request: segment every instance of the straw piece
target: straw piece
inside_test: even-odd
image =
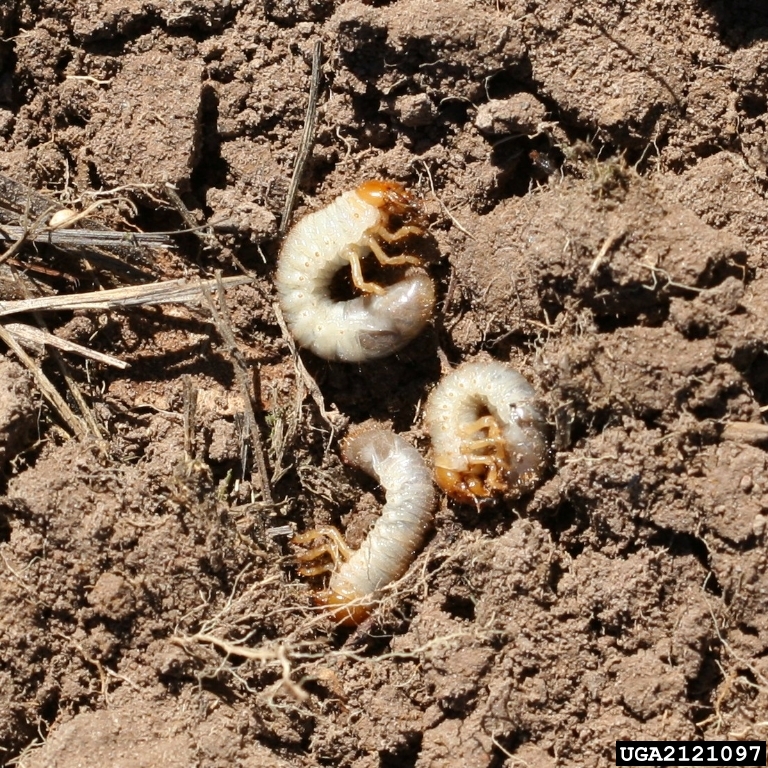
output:
[[[165,303],[199,303],[201,298],[201,287],[213,288],[218,284],[216,280],[200,281],[178,279],[176,280],[78,294],[49,296],[10,301],[0,301],[0,317],[24,312],[41,311],[79,310],[95,309],[99,310],[118,309],[134,306],[146,306]],[[243,276],[236,276],[222,279],[222,283],[226,288],[251,283],[251,278]]]

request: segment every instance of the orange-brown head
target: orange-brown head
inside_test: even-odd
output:
[[[490,466],[476,465],[467,470],[460,471],[436,466],[434,472],[435,482],[448,496],[459,503],[476,505],[483,500],[495,497],[517,498],[533,489],[541,474],[542,466],[536,467],[523,474],[519,474],[504,463],[500,462]]]
[[[437,466],[435,470],[435,482],[449,497],[463,504],[476,504],[478,499],[488,498],[493,495],[493,490],[487,487],[482,476],[468,471],[464,472]]]
[[[368,180],[356,189],[356,193],[367,203],[380,209],[386,217],[393,216],[399,217],[406,224],[423,225],[424,216],[420,202],[398,182],[379,180]]]
[[[314,594],[315,603],[328,608],[337,624],[344,626],[357,626],[370,616],[373,607],[372,603],[361,600],[359,596],[340,591],[326,589]]]

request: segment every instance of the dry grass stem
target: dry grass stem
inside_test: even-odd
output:
[[[316,382],[304,365],[299,354],[293,338],[286,324],[279,304],[275,301],[273,308],[284,339],[290,350],[299,379],[304,385],[315,403],[322,418],[331,429],[331,441],[336,430],[345,426],[348,420],[337,410],[330,411],[326,410],[324,398],[320,389]]]
[[[236,342],[226,301],[224,280],[219,274],[216,281],[219,309],[217,309],[211,294],[211,283],[201,284],[201,290],[218,332],[233,363],[246,414],[257,471],[260,482],[263,501],[269,505],[273,504],[270,475],[267,465],[264,444],[256,417],[254,403],[258,400],[260,387],[257,366],[250,368]]]
[[[147,260],[145,248],[174,247],[167,233],[116,232],[87,216],[96,208],[116,200],[115,195],[119,190],[106,191],[100,194],[109,196],[109,200],[98,200],[87,207],[85,211],[66,218],[58,225],[51,225],[52,217],[66,210],[60,203],[36,192],[28,186],[0,174],[0,243],[9,242],[10,246],[0,257],[0,262],[6,261],[16,255],[27,242],[48,243],[76,257],[90,261],[106,263],[116,269],[143,274],[134,264]],[[134,185],[123,188],[128,190],[143,189],[146,195],[145,185]],[[85,229],[71,229],[72,224],[82,220]],[[98,197],[100,193],[93,193],[92,197]]]
[[[0,225],[0,243],[5,242],[16,244],[26,242],[47,243],[55,246],[68,247],[108,247],[116,245],[131,245],[158,248],[173,248],[174,244],[166,233],[120,232],[108,230],[103,231],[90,229],[71,229],[44,227],[7,225]],[[4,261],[12,255],[7,252],[1,256]],[[74,218],[78,218],[85,215],[85,211]],[[75,220],[73,219],[67,222],[68,227]]]
[[[25,367],[29,370],[42,394],[59,414],[62,419],[76,436],[80,438],[86,437],[87,431],[82,421],[78,418],[45,375],[40,367],[23,349],[17,340],[0,324],[0,338],[16,356]]]
[[[294,205],[295,199],[304,169],[311,152],[315,137],[317,105],[320,87],[321,74],[322,44],[318,39],[313,46],[312,75],[309,97],[303,133],[282,215],[278,234],[281,237],[286,233]]]
[[[59,338],[45,330],[18,323],[0,325],[0,338],[32,374],[40,391],[76,436],[84,437],[89,433],[101,438],[101,431],[82,394],[56,350],[72,352],[105,364],[125,369],[128,364],[116,358]],[[193,304],[199,302],[201,286],[210,285],[218,281],[202,282],[198,281],[176,280],[122,288],[62,296],[49,296],[0,302],[0,317],[19,313],[82,309],[104,310],[167,303],[180,303]],[[41,344],[51,345],[71,393],[81,409],[85,423],[78,418],[45,375],[40,367],[23,349],[23,344],[38,349]],[[222,287],[249,283],[251,278],[243,277],[219,279],[218,284]]]
[[[198,399],[198,389],[190,375],[183,376],[183,395],[184,407],[183,416],[184,438],[184,448],[187,460],[194,459],[194,441]]]
[[[198,304],[201,298],[201,287],[211,287],[217,284],[216,280],[201,281],[197,280],[178,279],[174,280],[107,290],[60,296],[48,296],[22,300],[0,301],[0,317],[24,312],[74,310],[104,310],[169,303]],[[250,283],[252,278],[241,276],[222,278],[221,282],[226,288]]]
[[[105,434],[83,394],[81,389],[72,373],[66,361],[58,349],[54,347],[50,351],[63,377],[71,396],[75,401],[82,417],[92,436],[104,440]],[[48,333],[41,319],[36,313],[35,317],[42,327],[41,332]]]
[[[179,195],[174,186],[170,183],[166,183],[165,187],[165,191],[172,203],[183,219],[187,227],[187,231],[193,233],[202,243],[206,247],[211,247],[215,245],[215,239],[211,233],[208,225],[201,226],[196,220]]]
[[[21,323],[6,323],[3,328],[10,334],[25,348],[39,351],[45,346],[51,346],[63,351],[72,353],[120,369],[125,369],[129,367],[128,363],[114,356],[96,351],[71,341],[59,337],[45,330]]]

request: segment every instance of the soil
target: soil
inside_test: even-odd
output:
[[[180,234],[172,250],[137,249],[136,261],[120,268],[42,246],[22,248],[3,268],[3,300],[23,278],[24,291],[70,293],[187,276],[253,274],[253,282],[226,293],[237,355],[202,305],[47,313],[49,330],[130,363],[125,371],[65,356],[92,416],[91,437],[75,438],[10,351],[0,362],[0,764],[23,766],[250,766],[474,768],[612,765],[617,739],[765,739],[768,734],[768,478],[768,15],[761,0],[614,1],[602,0],[349,0],[11,0],[0,5],[0,173],[76,211],[100,201],[91,218],[118,231],[169,231],[213,223],[202,235]],[[410,570],[362,627],[345,630],[312,605],[312,586],[291,566],[290,532],[333,522],[358,546],[383,500],[374,483],[340,461],[339,442],[350,424],[388,424],[429,455],[421,405],[443,372],[466,359],[508,360],[535,384],[552,430],[551,464],[537,489],[523,499],[472,508],[441,499],[432,536]],[[315,41],[324,45],[316,137],[294,210],[294,221],[369,178],[397,179],[423,198],[430,226],[420,248],[438,285],[439,312],[427,332],[393,358],[365,365],[331,364],[292,350],[275,317],[273,281],[280,219],[303,133]],[[236,359],[252,370],[272,494],[261,483],[246,424]],[[61,393],[72,399],[51,353],[36,358]]]

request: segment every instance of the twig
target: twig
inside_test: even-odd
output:
[[[768,425],[759,423],[737,421],[724,423],[720,439],[751,444],[755,445],[768,441]]]
[[[220,310],[217,309],[212,297],[209,283],[201,284],[201,290],[212,316],[218,332],[234,364],[237,379],[243,401],[252,442],[254,457],[260,481],[263,501],[269,505],[273,504],[273,499],[263,442],[256,417],[253,403],[258,396],[258,368],[254,368],[253,382],[255,391],[252,397],[249,379],[249,367],[235,339],[228,310],[224,288],[224,281],[219,274],[217,280],[217,292]]]
[[[192,233],[202,242],[203,246],[210,248],[215,244],[215,239],[211,233],[208,225],[201,226],[195,219],[193,215],[184,203],[172,183],[166,182],[165,187],[166,193],[188,227],[187,231]]]
[[[217,283],[212,280],[203,282],[178,279],[174,280],[107,290],[61,296],[48,296],[22,300],[0,301],[0,317],[23,312],[95,309],[99,310],[118,309],[133,306],[146,306],[165,303],[194,303],[200,301],[200,286],[211,286]],[[238,276],[221,279],[224,286],[229,287],[250,283],[252,278]]]
[[[609,251],[623,240],[626,234],[626,229],[622,228],[617,230],[608,236],[603,243],[597,255],[592,262],[589,268],[588,273],[592,275],[601,267]]]
[[[322,43],[318,40],[314,43],[312,62],[312,77],[303,133],[282,215],[281,221],[278,233],[281,238],[286,233],[299,185],[302,176],[314,142],[316,125],[316,112],[321,80],[321,69]]]
[[[91,247],[97,246],[134,245],[161,248],[171,248],[175,245],[167,233],[121,232],[109,230],[105,231],[89,229],[66,229],[45,227],[41,229],[5,224],[0,226],[0,242],[12,242],[16,252],[19,241],[26,242],[46,243],[51,245],[72,247],[80,245]],[[9,258],[3,253],[3,260]]]
[[[43,395],[58,412],[63,420],[67,423],[74,434],[79,438],[83,438],[88,434],[82,423],[32,358],[30,358],[13,336],[0,324],[0,338],[27,368],[35,379],[38,387]]]
[[[290,350],[298,374],[316,405],[322,418],[331,429],[331,441],[337,428],[345,426],[345,418],[338,411],[330,412],[326,410],[324,398],[320,389],[315,380],[306,368],[298,352],[291,334],[287,327],[279,304],[275,302],[273,308],[284,339]]]
[[[128,363],[114,356],[99,352],[66,339],[61,338],[43,329],[20,323],[6,323],[3,327],[23,346],[34,349],[38,349],[44,345],[48,345],[66,352],[73,353],[116,368],[123,369],[130,367]]]

